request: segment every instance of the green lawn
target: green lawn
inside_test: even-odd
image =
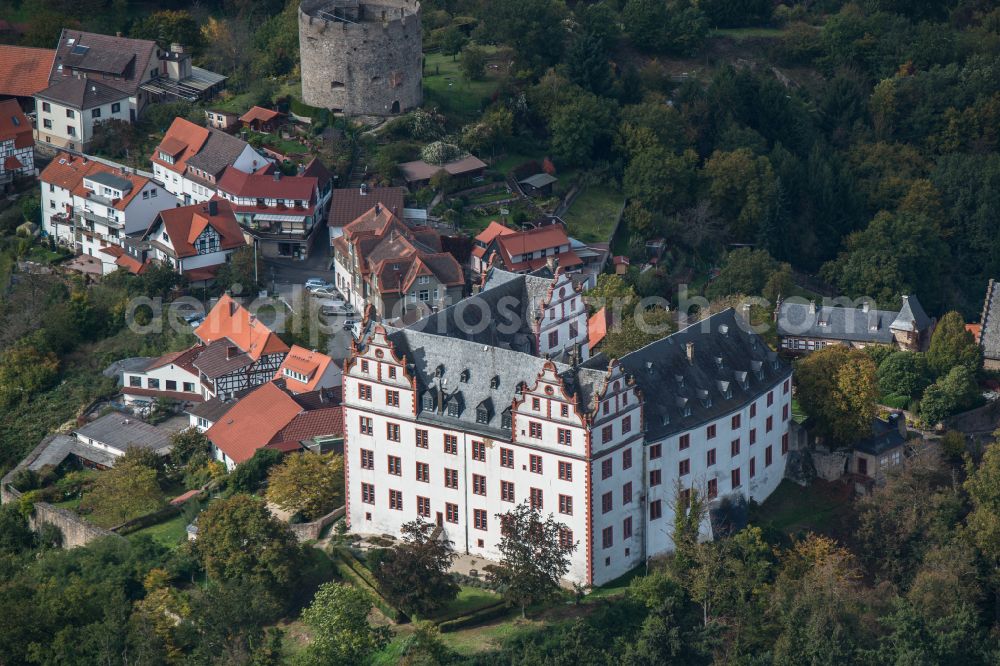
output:
[[[173,548],[180,544],[187,538],[186,531],[187,521],[183,514],[178,514],[169,520],[147,527],[132,533],[128,536],[147,535],[153,538],[153,540],[169,548]]]
[[[56,503],[51,503],[52,506],[57,508],[66,509],[75,512],[78,510],[80,502],[80,497],[75,497],[68,500]]]
[[[438,107],[440,111],[459,120],[466,121],[474,119],[480,112],[484,99],[488,98],[497,88],[498,81],[488,74],[482,81],[473,81],[466,78],[462,71],[460,59],[453,60],[452,56],[439,53],[425,55],[423,82],[425,96],[424,107]]]
[[[828,534],[833,531],[849,500],[841,494],[843,489],[839,486],[818,480],[808,487],[802,487],[788,480],[783,480],[775,492],[761,505],[752,510],[750,523],[773,528],[790,536],[809,531]]]
[[[591,602],[606,598],[619,596],[625,593],[634,579],[645,575],[646,569],[645,565],[641,564],[619,577],[601,586],[595,588],[585,597],[584,602]]]
[[[583,242],[609,242],[612,234],[623,199],[621,193],[611,188],[603,187],[590,187],[577,196],[564,216],[568,229],[569,235]]]
[[[468,198],[468,205],[487,204],[508,199],[514,196],[513,194],[509,193],[505,187],[501,186],[499,189],[478,194]]]
[[[437,612],[425,619],[437,620],[443,618],[452,618],[471,613],[492,605],[501,600],[500,596],[492,591],[480,588],[468,586],[461,586],[458,596]]]

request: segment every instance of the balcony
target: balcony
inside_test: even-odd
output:
[[[124,229],[124,221],[120,222],[97,214],[91,211],[78,207],[74,207],[74,215],[80,220],[91,224],[99,224],[110,228],[119,229]]]

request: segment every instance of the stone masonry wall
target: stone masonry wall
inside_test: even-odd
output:
[[[348,115],[386,116],[406,112],[422,104],[422,37],[420,19],[420,3],[416,0],[385,0],[360,2],[366,18],[355,23],[328,20],[329,14],[330,0],[304,0],[299,9],[299,34],[303,100],[307,105],[342,111]]]

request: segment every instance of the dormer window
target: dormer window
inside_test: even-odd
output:
[[[477,424],[487,424],[489,421],[489,410],[483,405],[479,405],[476,410],[476,420]]]
[[[491,389],[495,389],[499,388],[500,383],[500,379],[499,375],[496,375],[491,378],[490,385]]]
[[[460,415],[460,411],[459,406],[457,400],[453,399],[447,404],[447,412],[448,416],[456,418]]]
[[[461,373],[460,374],[460,381],[464,383],[468,383],[470,376],[470,371],[467,369],[463,369]]]
[[[435,401],[434,396],[432,391],[429,390],[424,393],[422,400],[422,409],[425,411],[434,411],[435,407]]]
[[[689,405],[685,405],[682,411],[683,416],[687,417],[691,415],[692,411],[690,406]]]
[[[512,430],[512,419],[511,410],[509,407],[503,411],[501,421],[501,425],[502,429],[507,430]]]

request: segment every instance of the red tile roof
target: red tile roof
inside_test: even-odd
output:
[[[49,86],[49,74],[56,54],[56,50],[4,45],[0,45],[0,95],[8,95],[20,97],[32,97],[38,92]]]
[[[215,215],[209,214],[210,204],[204,203],[163,210],[151,224],[143,236],[143,240],[148,239],[161,223],[167,232],[169,243],[176,257],[183,258],[197,255],[198,251],[194,244],[207,227],[212,227],[220,236],[219,250],[228,250],[246,245],[245,238],[228,201],[224,200],[216,200],[217,211]]]
[[[206,437],[236,463],[241,463],[251,458],[256,450],[269,444],[281,430],[290,424],[297,415],[303,411],[301,406],[287,393],[273,383],[265,383],[237,402],[227,413],[206,432]]]
[[[207,128],[197,125],[181,117],[176,117],[158,146],[154,151],[151,160],[155,163],[180,174],[184,174],[187,160],[196,155],[208,139],[209,132]],[[176,159],[173,164],[160,159],[158,155],[161,151],[170,155]]]
[[[197,344],[187,349],[175,352],[171,352],[151,361],[145,369],[147,371],[162,367],[166,365],[173,364],[183,369],[196,376],[199,374],[193,363],[194,360],[204,349],[203,345]]]
[[[275,435],[272,442],[268,444],[268,448],[277,448],[298,443],[319,436],[342,436],[344,431],[343,407],[339,405],[310,410],[299,414],[284,428]]]
[[[241,305],[234,300],[228,294],[224,294],[195,331],[195,335],[206,344],[218,340],[227,339],[255,360],[259,359],[262,355],[287,352],[289,348],[279,337]]]
[[[240,121],[248,124],[255,121],[260,121],[267,122],[284,115],[276,110],[267,109],[259,106],[253,106],[244,115],[239,118]]]
[[[268,174],[259,172],[248,174],[229,166],[218,181],[218,189],[238,198],[268,198],[292,200],[300,200],[309,204],[314,201],[314,195],[318,185],[318,179],[310,176],[282,176],[278,170]]]
[[[552,249],[571,245],[563,226],[555,224],[529,230],[496,237],[495,241],[500,259],[507,270],[515,272],[526,270],[535,270],[545,265],[549,257],[539,257],[529,260],[513,261],[513,257],[535,252],[545,249]],[[572,268],[583,263],[573,250],[568,250],[551,256],[555,257],[561,268]]]
[[[606,337],[609,326],[609,316],[606,308],[604,306],[588,319],[588,341],[589,347],[592,353],[598,344]]]
[[[33,145],[33,129],[31,123],[23,113],[16,100],[9,99],[0,101],[0,142],[14,139],[14,147],[18,149],[29,147]],[[10,170],[22,166],[18,160],[17,166],[5,166]]]
[[[360,187],[358,188],[342,188],[333,190],[328,221],[330,227],[345,227],[373,208],[375,203],[379,203],[382,207],[401,215],[404,207],[405,188],[401,187]]]
[[[293,345],[278,370],[274,377],[275,380],[282,379],[290,390],[296,393],[301,393],[316,390],[320,380],[333,362],[333,358],[319,352],[306,349],[297,345]],[[283,373],[286,368],[307,377],[307,382],[302,382]]]

